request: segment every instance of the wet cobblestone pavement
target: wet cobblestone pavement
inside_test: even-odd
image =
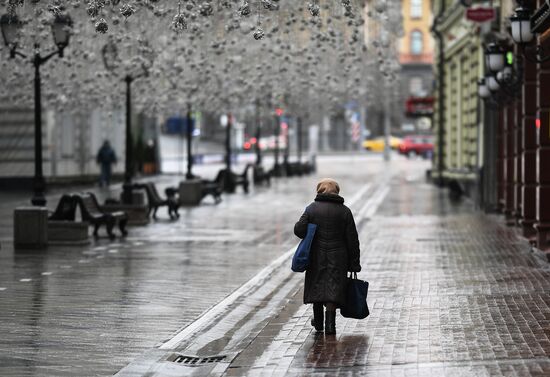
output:
[[[550,375],[550,266],[532,253],[527,243],[493,218],[475,212],[468,202],[453,204],[447,200],[446,193],[424,182],[425,162],[396,159],[389,166],[371,158],[342,156],[322,159],[318,176],[280,180],[270,189],[258,190],[248,197],[238,194],[227,198],[219,207],[208,205],[182,211],[182,219],[175,223],[162,220],[145,227],[132,228],[129,238],[112,243],[104,240],[83,248],[53,248],[41,253],[15,253],[3,239],[0,262],[0,375],[81,376],[110,375],[120,370],[119,376],[204,376],[546,376]],[[292,234],[292,226],[312,196],[311,190],[319,176],[333,176],[341,182],[347,201],[354,211],[361,238],[363,271],[358,276],[369,281],[369,319],[358,321],[337,316],[337,336],[318,334],[310,327],[311,308],[301,304],[303,274],[290,273],[288,258],[297,240]]]
[[[396,177],[392,182],[390,193],[373,218],[361,226],[362,258],[363,271],[359,275],[370,282],[369,297],[370,315],[367,320],[358,321],[337,317],[337,336],[325,336],[316,332],[310,327],[311,309],[301,304],[301,289],[296,293],[280,316],[271,321],[247,349],[242,352],[228,367],[226,376],[550,376],[550,270],[548,265],[533,254],[526,243],[515,236],[514,232],[484,215],[473,213],[468,205],[452,205],[433,188],[420,183]]]

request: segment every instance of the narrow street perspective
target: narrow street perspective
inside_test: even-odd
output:
[[[0,377],[304,377],[550,377],[550,90],[550,0],[0,0]]]

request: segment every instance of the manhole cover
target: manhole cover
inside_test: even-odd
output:
[[[182,365],[191,366],[201,366],[214,363],[220,362],[226,358],[226,356],[217,356],[201,357],[181,355],[175,355],[169,359],[174,362]]]

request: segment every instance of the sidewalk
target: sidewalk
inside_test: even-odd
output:
[[[193,324],[138,358],[120,372],[120,376],[379,376],[550,376],[550,266],[530,251],[529,245],[493,218],[475,212],[469,203],[451,204],[444,192],[424,182],[418,170],[410,169],[411,165],[393,164],[389,191],[383,181],[367,190],[353,206],[360,233],[363,271],[359,275],[370,282],[369,303],[371,314],[368,319],[360,321],[337,317],[337,336],[317,335],[310,325],[311,308],[302,305],[302,275],[289,273],[288,259],[270,267],[273,271],[253,282],[231,299],[214,308]]]

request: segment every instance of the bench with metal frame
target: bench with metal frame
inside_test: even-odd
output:
[[[179,205],[177,199],[175,195],[171,189],[168,189],[164,192],[173,194],[167,195],[166,199],[161,198],[159,194],[155,184],[152,182],[148,182],[146,183],[134,184],[134,187],[138,189],[143,189],[145,190],[148,202],[148,208],[147,217],[151,216],[155,219],[157,219],[156,213],[159,208],[164,206],[168,207],[168,213],[171,219],[175,219],[179,218]]]
[[[82,219],[88,222],[94,226],[94,230],[93,234],[96,238],[98,235],[98,230],[104,223],[108,234],[111,239],[115,238],[113,231],[114,228],[117,224],[123,236],[127,235],[126,225],[128,221],[128,217],[126,213],[121,211],[111,212],[105,212],[99,204],[95,195],[90,192],[85,193],[74,194],[80,208]]]
[[[261,165],[252,165],[253,171],[253,180],[255,185],[259,185],[265,183],[269,186],[271,186],[271,174],[264,169]]]
[[[247,164],[242,174],[233,174],[235,186],[242,186],[245,193],[249,193],[249,185],[250,183],[248,177],[248,172],[250,168],[252,165],[251,164]]]
[[[202,187],[202,198],[203,198],[209,195],[212,195],[217,205],[222,201],[221,196],[223,190],[225,175],[225,170],[220,170],[214,180],[201,179]]]

